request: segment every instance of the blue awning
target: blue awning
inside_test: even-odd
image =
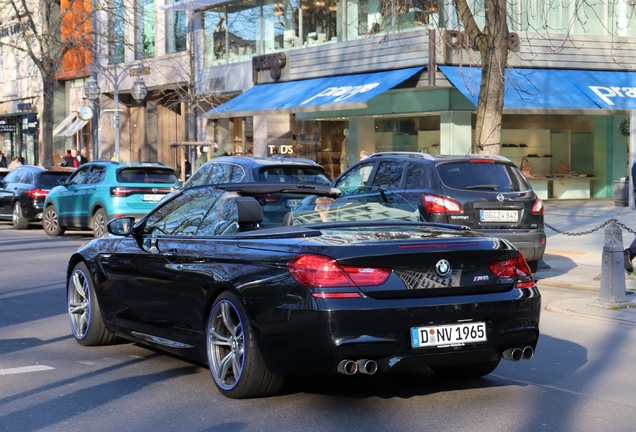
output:
[[[506,74],[504,108],[521,109],[573,109],[578,110],[587,109],[632,110],[636,109],[636,72],[591,71],[586,70],[520,69],[507,69]],[[475,67],[439,66],[439,68],[453,85],[476,106],[478,99],[481,76],[481,69]]]
[[[366,108],[366,102],[392,88],[421,71],[423,66],[399,70],[323,78],[268,84],[257,85],[229,101],[207,112],[207,117],[214,118],[243,117],[247,116],[302,112],[309,112]]]

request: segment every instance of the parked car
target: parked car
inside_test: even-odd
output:
[[[377,187],[399,194],[412,204],[418,206],[423,217],[427,221],[466,225],[485,234],[507,239],[523,253],[534,273],[544,253],[546,245],[543,202],[536,194],[517,166],[506,158],[495,155],[456,155],[450,156],[403,152],[375,153],[350,167],[334,181],[333,186],[340,189],[347,195],[364,194],[367,187]]]
[[[207,184],[211,185],[227,183],[262,182],[278,182],[294,184],[329,185],[332,181],[329,175],[322,166],[311,160],[302,158],[266,157],[253,157],[232,156],[228,157],[217,157],[205,163],[185,182],[183,187],[189,187]],[[278,194],[264,194],[257,197],[263,206],[263,210],[266,224],[270,222],[280,223],[285,215],[305,195],[291,194],[285,191]]]
[[[307,193],[303,185],[286,185],[279,183],[239,183],[219,186],[198,186],[179,191],[134,225],[134,218],[119,218],[108,222],[109,237],[94,239],[71,256],[67,270],[68,316],[74,338],[83,346],[104,345],[122,338],[208,364],[218,391],[229,398],[242,398],[272,395],[281,387],[285,376],[311,374],[373,374],[400,370],[413,372],[428,367],[441,377],[474,378],[490,374],[502,360],[531,359],[538,340],[541,298],[524,257],[509,241],[484,235],[463,226],[421,222],[419,210],[391,192],[376,191],[358,199],[338,197],[339,191],[324,185],[314,187],[319,205],[293,207],[293,225],[262,228],[263,210],[255,195],[291,190],[300,195]]]
[[[62,235],[66,229],[92,229],[95,237],[100,237],[106,234],[106,222],[112,218],[127,216],[140,219],[149,211],[153,209],[163,197],[172,191],[177,178],[173,169],[160,163],[126,163],[110,161],[94,161],[81,166],[62,184],[51,190],[44,203],[43,226],[45,232],[52,237]]]
[[[75,170],[68,168],[54,167],[50,168],[28,165],[22,165],[7,174],[0,182],[0,219],[11,219],[15,229],[27,229],[30,222],[39,222],[42,218],[44,200],[51,189],[69,176]]]

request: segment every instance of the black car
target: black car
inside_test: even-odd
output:
[[[433,155],[422,153],[397,152],[375,153],[350,167],[334,181],[333,186],[349,195],[364,194],[367,188],[376,187],[399,194],[412,204],[418,206],[425,221],[466,225],[485,234],[507,239],[524,254],[532,271],[536,272],[539,260],[543,256],[546,245],[543,202],[536,194],[518,167],[508,159],[497,155]]]
[[[22,165],[8,173],[0,182],[0,219],[12,219],[14,228],[19,229],[27,229],[30,222],[41,221],[44,201],[50,190],[68,177],[75,169],[58,167],[46,168],[38,166]]]
[[[322,166],[311,160],[302,158],[266,157],[252,157],[230,156],[228,157],[217,157],[205,163],[185,182],[184,187],[230,183],[259,182],[277,182],[298,184],[302,183],[322,185],[329,185],[332,181],[329,175]],[[285,194],[264,194],[257,197],[263,206],[265,222],[281,222],[286,213],[304,197],[303,195]]]
[[[266,193],[306,193],[306,185],[250,184],[199,186],[177,192],[133,227],[134,218],[120,218],[108,222],[109,237],[94,239],[71,256],[67,271],[68,316],[74,337],[82,345],[104,345],[123,338],[208,364],[219,392],[234,399],[275,394],[286,376],[308,374],[373,374],[400,370],[413,371],[428,367],[441,377],[476,378],[493,372],[502,358],[510,360],[531,359],[538,340],[541,298],[523,255],[506,240],[485,236],[462,226],[421,222],[418,210],[390,192],[370,193],[359,199],[339,199],[339,190],[315,185],[316,205],[294,207],[292,225],[262,229],[263,209],[254,196]]]

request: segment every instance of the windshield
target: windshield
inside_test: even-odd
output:
[[[331,181],[325,173],[323,169],[319,167],[303,166],[272,166],[259,169],[259,180],[265,182],[308,183],[313,183],[325,185],[329,185]]]
[[[320,197],[313,196],[304,199],[292,209],[293,225],[303,225],[328,222],[338,222],[336,223],[363,221],[404,221],[417,222],[421,221],[420,214],[418,208],[409,203],[397,194],[374,187],[361,191],[354,196],[342,196],[338,198]]]

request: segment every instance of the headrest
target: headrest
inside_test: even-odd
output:
[[[238,224],[261,223],[263,220],[263,211],[261,206],[259,202],[254,198],[245,196],[246,197],[239,197],[235,198],[236,203],[238,212]]]

